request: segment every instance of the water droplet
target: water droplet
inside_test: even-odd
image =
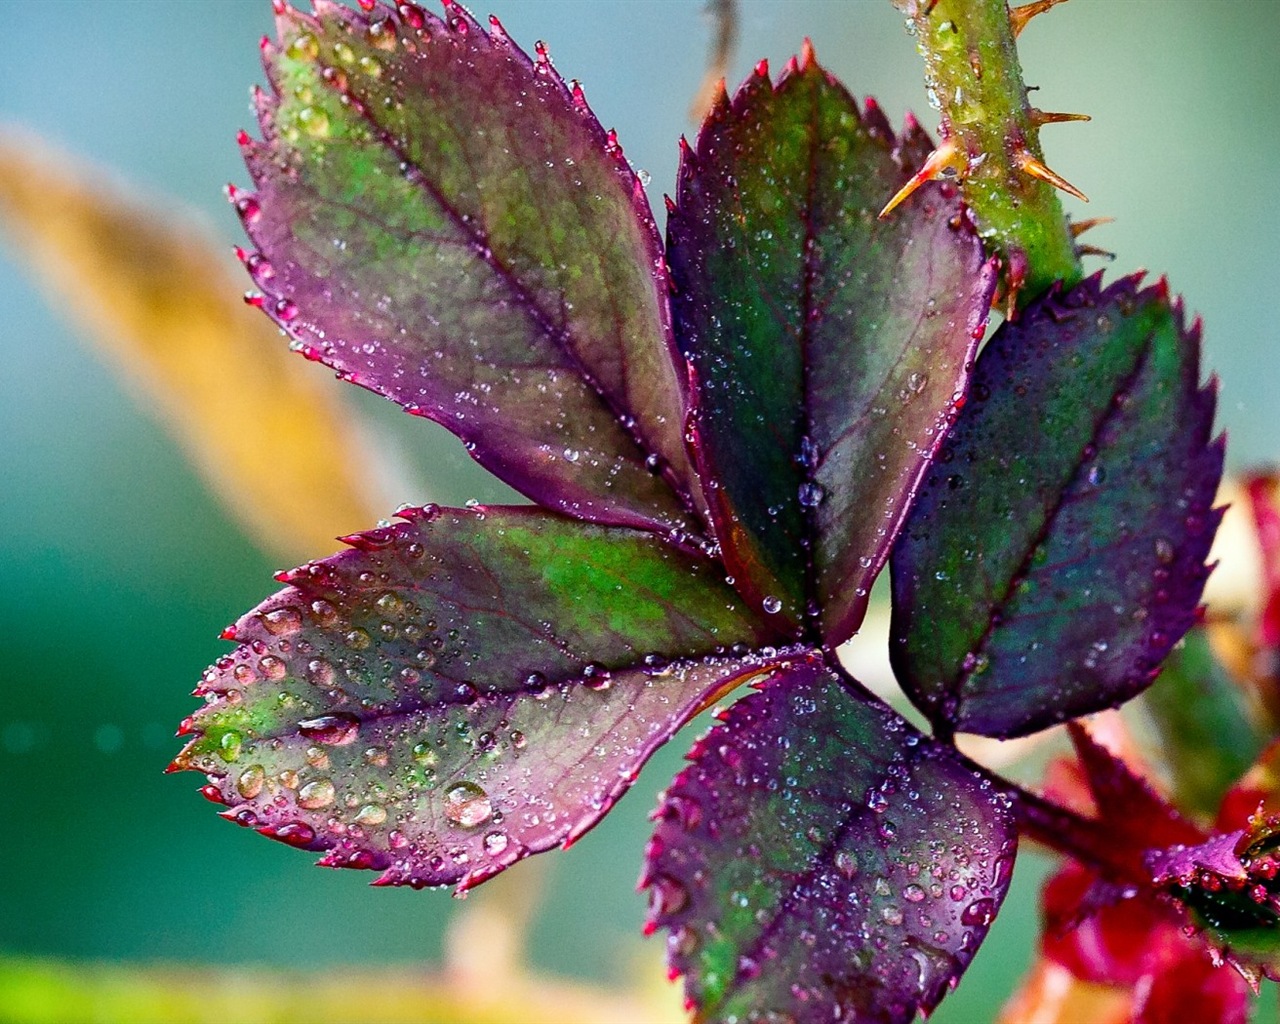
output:
[[[810,481],[800,484],[798,491],[798,498],[801,505],[807,508],[816,507],[822,500],[824,496],[824,489],[818,484]]]
[[[240,754],[243,738],[239,732],[233,730],[229,730],[222,735],[219,744],[218,756],[224,761],[230,763],[236,761]]]
[[[859,863],[855,855],[845,850],[841,850],[836,853],[834,860],[837,870],[847,879],[851,879],[855,877],[859,870]]]
[[[509,842],[507,836],[500,832],[493,832],[486,835],[483,842],[484,848],[487,853],[495,856],[502,853],[507,847]]]
[[[375,804],[366,804],[361,807],[353,819],[356,824],[369,827],[381,825],[385,822],[387,815],[385,808]]]
[[[295,632],[301,628],[301,615],[294,607],[281,607],[268,612],[262,615],[262,622],[267,631],[276,636],[287,635]]]
[[[576,463],[580,458],[580,452],[575,449],[564,449],[563,456],[565,460],[571,463]]]
[[[297,728],[301,735],[318,743],[334,746],[347,745],[356,739],[361,721],[353,715],[345,713],[336,713],[300,721]]]
[[[297,801],[299,806],[305,809],[318,809],[331,805],[335,798],[335,787],[329,779],[319,779],[305,784],[298,792]]]
[[[1155,540],[1155,550],[1156,556],[1159,562],[1164,565],[1168,565],[1173,563],[1176,556],[1176,552],[1174,546],[1168,539],[1162,537]]]
[[[906,886],[903,891],[903,897],[908,901],[917,903],[922,901],[927,897],[923,887],[913,883]]]
[[[965,907],[961,914],[961,923],[968,926],[985,926],[995,917],[995,901],[987,898],[977,900]]]
[[[446,792],[444,798],[444,814],[450,822],[468,828],[474,828],[489,820],[493,814],[491,802],[485,790],[473,783],[466,781],[455,783]]]
[[[319,47],[316,38],[308,33],[301,33],[286,46],[286,55],[296,60],[315,60],[319,52]]]
[[[868,808],[875,813],[879,814],[883,813],[888,809],[889,803],[887,798],[884,793],[877,789],[870,792],[867,797],[866,803]]]
[[[1093,486],[1099,486],[1106,480],[1106,471],[1101,465],[1095,464],[1090,469],[1087,475],[1088,483]]]
[[[329,135],[330,123],[327,113],[319,107],[304,107],[297,113],[297,124],[302,131],[314,138],[324,138]]]
[[[782,601],[774,595],[768,595],[763,599],[762,604],[763,609],[766,614],[776,614],[782,610]]]
[[[256,763],[246,768],[238,777],[236,787],[241,796],[247,799],[252,799],[260,793],[265,782],[265,771],[262,765]]]

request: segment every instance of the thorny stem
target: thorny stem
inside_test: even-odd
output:
[[[1001,782],[1013,798],[1019,829],[1022,834],[1078,861],[1110,881],[1121,883],[1141,883],[1145,880],[1137,865],[1128,859],[1117,855],[1118,844],[1101,823],[1022,788],[1016,784],[1002,778]]]
[[[1059,279],[1069,286],[1081,280],[1082,270],[1070,226],[1057,195],[1058,188],[1080,196],[1075,189],[1045,166],[1038,137],[1040,126],[1053,120],[1084,119],[1076,115],[1043,114],[1029,104],[1014,39],[1030,17],[1053,6],[1056,0],[1028,4],[1011,12],[1005,0],[892,0],[907,16],[908,30],[914,34],[925,63],[926,88],[941,112],[940,141],[925,177],[956,176],[988,249],[1001,257],[1011,306],[1023,306]]]

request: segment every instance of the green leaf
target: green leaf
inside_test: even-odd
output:
[[[456,433],[483,465],[538,503],[591,521],[697,534],[696,481],[684,447],[685,373],[671,337],[662,246],[641,185],[615,142],[590,113],[580,89],[566,87],[543,51],[533,61],[508,38],[495,19],[487,32],[454,3],[443,21],[411,5],[357,12],[321,0],[313,17],[286,7],[278,17],[279,44],[263,47],[272,91],[256,98],[264,141],[240,140],[257,192],[231,194],[258,252],[245,256],[265,309],[305,354]]]
[[[775,1020],[806,1024],[844,1020],[906,1023],[935,1007],[970,962],[1002,903],[1012,870],[1017,838],[1008,799],[981,771],[962,762],[954,749],[924,737],[851,680],[836,676],[818,660],[796,659],[758,692],[737,702],[689,754],[691,762],[664,795],[642,882],[651,890],[651,925],[670,929],[669,960],[686,977],[686,993],[699,1021]]]
[[[877,212],[930,147],[915,123],[897,140],[871,101],[865,114],[807,50],[773,86],[763,63],[732,100],[722,96],[701,129],[695,150],[684,148],[677,195],[668,224],[677,336],[696,373],[696,449],[719,540],[727,566],[745,596],[793,625],[816,613],[823,641],[836,644],[854,633],[865,611],[868,591],[910,506],[911,495],[954,414],[987,313],[995,275],[950,188],[929,186],[893,221],[877,220]]]
[[[1095,276],[1068,293],[1050,295],[996,333],[978,360],[969,401],[941,449],[893,554],[892,664],[910,697],[942,729],[1012,737],[1126,701],[1151,684],[1165,656],[1193,623],[1208,569],[1204,565],[1221,513],[1211,508],[1222,468],[1223,439],[1210,440],[1217,384],[1201,388],[1199,325],[1186,330],[1180,302],[1171,304],[1165,283],[1140,291],[1138,277],[1125,278],[1105,290]]]
[[[1229,789],[1246,773],[1263,749],[1266,741],[1250,718],[1242,689],[1232,680],[1213,654],[1205,628],[1196,626],[1165,662],[1160,675],[1143,700],[1160,737],[1160,750],[1172,780],[1177,805],[1212,819]]]
[[[625,791],[648,756],[715,695],[768,668],[770,653],[747,654],[735,644],[761,645],[767,636],[709,562],[693,561],[647,533],[586,525],[533,509],[479,508],[472,510],[405,510],[408,521],[347,538],[357,548],[281,575],[291,585],[239,620],[227,633],[241,645],[207,672],[199,692],[209,701],[184,727],[196,734],[174,764],[209,774],[212,799],[231,805],[226,816],[293,845],[328,852],[322,864],[383,870],[379,883],[469,887],[529,854],[568,842],[589,829]]]

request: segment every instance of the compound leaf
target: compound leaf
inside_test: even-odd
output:
[[[354,549],[281,575],[288,587],[242,618],[227,633],[241,645],[207,672],[199,692],[209,701],[184,727],[196,734],[174,764],[207,772],[213,800],[230,805],[226,816],[293,845],[327,852],[324,865],[382,869],[382,884],[471,886],[525,856],[574,839],[606,813],[652,752],[717,693],[767,668],[768,660],[733,647],[759,644],[768,638],[710,563],[693,561],[647,533],[588,525],[530,509],[426,510],[402,512],[409,521],[348,538]]]
[[[969,963],[1004,898],[1016,849],[1014,827],[1007,800],[981,772],[962,763],[953,749],[927,739],[852,682],[837,677],[815,660],[797,660],[762,690],[733,704],[720,724],[694,746],[691,761],[663,797],[643,879],[651,894],[651,925],[669,928],[669,962],[687,977],[685,990],[701,1021],[789,1020],[804,1024],[837,1020],[905,1022],[934,1007]]]
[[[1140,290],[1138,277],[1125,278],[1105,290],[1096,276],[1066,294],[1051,294],[999,329],[978,361],[968,402],[931,467],[893,556],[892,664],[912,699],[940,728],[1004,737],[1026,734],[1056,722],[1120,704],[1149,686],[1166,655],[1192,624],[1208,570],[1204,564],[1221,513],[1211,507],[1221,473],[1224,441],[1211,439],[1216,386],[1201,387],[1199,327],[1185,328],[1180,302],[1170,302],[1165,284]]]

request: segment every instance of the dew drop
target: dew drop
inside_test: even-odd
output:
[[[305,784],[298,792],[297,801],[299,806],[305,809],[319,809],[331,805],[335,798],[335,787],[329,779],[319,779]]]
[[[247,799],[252,799],[260,793],[265,782],[265,771],[262,765],[254,764],[242,771],[237,780],[236,787],[241,796]]]
[[[800,485],[798,492],[798,499],[801,505],[807,508],[813,508],[820,504],[824,496],[824,490],[819,484],[809,481]]]
[[[1162,537],[1155,540],[1155,551],[1157,559],[1162,565],[1168,565],[1174,562],[1176,554],[1173,544],[1167,539]]]
[[[985,926],[995,917],[995,900],[985,898],[977,900],[965,907],[960,916],[961,923],[968,926]]]
[[[364,804],[352,819],[357,824],[368,827],[381,825],[386,821],[387,815],[385,808],[375,804]]]
[[[262,615],[262,622],[267,631],[276,636],[286,635],[298,631],[301,627],[301,616],[295,608],[289,607],[281,607],[268,612]]]
[[[462,781],[451,786],[444,795],[444,814],[450,822],[468,828],[478,827],[490,819],[493,813],[491,803],[485,790],[472,782]]]
[[[233,730],[229,730],[223,734],[219,742],[218,756],[224,761],[230,763],[236,761],[239,757],[243,741],[241,734]]]
[[[483,842],[484,848],[487,853],[495,856],[501,854],[508,846],[508,839],[506,835],[500,832],[493,832],[486,835]]]
[[[763,609],[766,614],[776,614],[782,610],[782,601],[774,595],[768,595],[763,599],[762,604]]]
[[[316,742],[332,746],[347,745],[356,739],[360,724],[360,720],[353,715],[345,713],[335,713],[301,721],[298,725],[298,730],[301,735]]]

